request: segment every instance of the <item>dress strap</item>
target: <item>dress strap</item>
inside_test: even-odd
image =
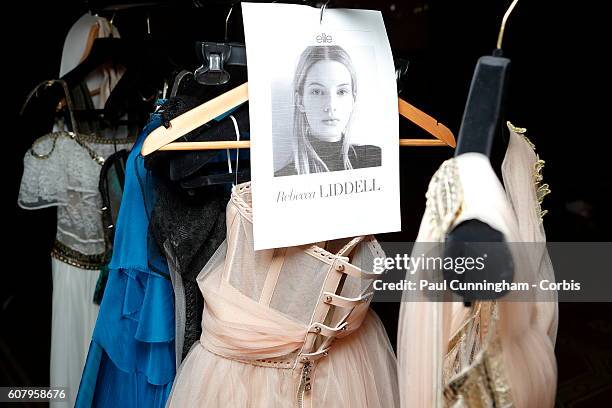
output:
[[[365,236],[359,236],[352,239],[336,254],[339,256],[344,256],[352,251],[360,242],[364,240]]]
[[[331,292],[323,292],[322,299],[323,297],[323,302],[334,306],[346,308],[352,308],[362,303],[367,302],[372,298],[374,292],[369,292],[361,296],[353,298],[345,297],[336,294]]]

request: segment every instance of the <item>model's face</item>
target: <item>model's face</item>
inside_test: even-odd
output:
[[[349,70],[341,63],[334,61],[320,61],[312,65],[306,76],[305,81],[303,100],[303,108],[311,131],[311,135],[322,141],[332,142],[340,140],[347,125],[354,106],[353,87],[352,80]]]

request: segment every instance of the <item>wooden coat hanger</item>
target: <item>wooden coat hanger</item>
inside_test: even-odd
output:
[[[161,126],[149,134],[143,143],[141,154],[145,156],[157,150],[168,151],[204,150],[225,149],[250,148],[250,141],[236,141],[192,142],[173,142],[181,137],[236,107],[248,100],[248,83],[245,83],[171,120],[168,128]],[[453,133],[445,126],[433,118],[402,99],[398,97],[398,113],[437,138],[435,139],[400,139],[400,146],[447,146],[456,147],[456,142]],[[226,42],[228,37],[228,22],[233,9],[232,5],[225,20],[225,36]],[[321,8],[321,21],[326,6],[328,1]]]
[[[250,141],[240,141],[192,142],[173,142],[181,137],[236,107],[248,100],[248,83],[245,83],[171,120],[168,128],[161,126],[150,133],[142,144],[141,155],[146,156],[154,151],[201,150],[250,148]],[[456,146],[455,137],[449,129],[438,121],[402,99],[398,98],[398,113],[408,119],[435,137],[437,139],[400,139],[400,146]]]

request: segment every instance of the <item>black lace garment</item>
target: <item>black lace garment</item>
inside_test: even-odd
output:
[[[192,345],[198,340],[201,333],[201,321],[203,305],[203,299],[196,282],[197,276],[205,264],[225,238],[225,208],[228,198],[226,190],[223,186],[207,186],[207,194],[200,194],[195,197],[184,196],[167,185],[159,183],[158,200],[153,212],[150,229],[158,245],[173,262],[169,262],[181,277],[183,288],[179,287],[175,284],[175,297],[184,296],[184,339],[182,350],[177,350],[177,354],[184,358]],[[177,309],[177,316],[183,312]],[[177,335],[181,336],[179,327]]]
[[[183,359],[191,347],[200,338],[203,299],[196,282],[197,276],[205,264],[225,238],[226,233],[225,218],[225,210],[230,190],[228,185],[215,185],[186,190],[182,188],[177,180],[172,180],[170,176],[173,163],[189,161],[198,164],[197,173],[205,173],[207,169],[205,164],[220,151],[203,151],[201,152],[157,152],[147,156],[144,164],[160,178],[157,201],[153,210],[150,226],[150,234],[156,244],[166,255],[171,269],[179,275],[180,279],[173,279],[175,293],[177,324],[177,348],[182,342],[182,349],[177,351],[177,358]],[[185,96],[170,98],[158,112],[166,122],[203,102],[200,98]],[[208,135],[219,135],[215,128],[224,122],[219,122],[199,128],[184,137],[188,140],[209,140]],[[180,337],[184,329],[184,336]]]
[[[177,362],[181,361],[200,336],[203,299],[196,282],[197,275],[224,239],[226,234],[225,219],[225,210],[231,186],[221,184],[208,186],[192,181],[210,174],[221,164],[219,158],[226,151],[196,151],[192,152],[155,152],[145,157],[145,166],[160,179],[157,202],[153,210],[150,226],[151,239],[166,255],[173,278],[177,324]],[[192,73],[185,71],[178,73],[172,86],[172,97],[165,102],[158,111],[164,126],[168,127],[170,121],[181,114],[245,82],[248,78],[245,67],[225,67],[231,75],[229,83],[218,86],[205,86],[197,83]],[[183,136],[180,141],[205,141],[235,139],[234,123],[229,117],[218,122],[213,121]],[[242,139],[247,139],[249,130],[248,105],[246,104],[231,113],[237,121]],[[183,182],[191,180],[190,187],[185,187]],[[239,158],[249,157],[241,152]]]

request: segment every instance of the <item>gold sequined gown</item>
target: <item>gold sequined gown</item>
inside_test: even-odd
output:
[[[475,302],[469,309],[460,302],[426,302],[417,294],[405,292],[400,314],[398,333],[398,369],[401,406],[406,408],[437,407],[550,407],[554,405],[557,375],[554,348],[557,326],[557,300],[555,292],[529,291],[522,295],[522,301]],[[434,176],[428,190],[428,200],[417,242],[442,242],[453,227],[466,220],[477,219],[500,231],[508,244],[514,265],[514,282],[537,282],[543,279],[554,281],[552,266],[544,245],[546,239],[542,223],[541,199],[548,191],[548,186],[541,183],[542,162],[521,130],[510,125],[510,140],[502,167],[504,187],[498,180],[487,157],[477,153],[467,153],[446,161]]]

